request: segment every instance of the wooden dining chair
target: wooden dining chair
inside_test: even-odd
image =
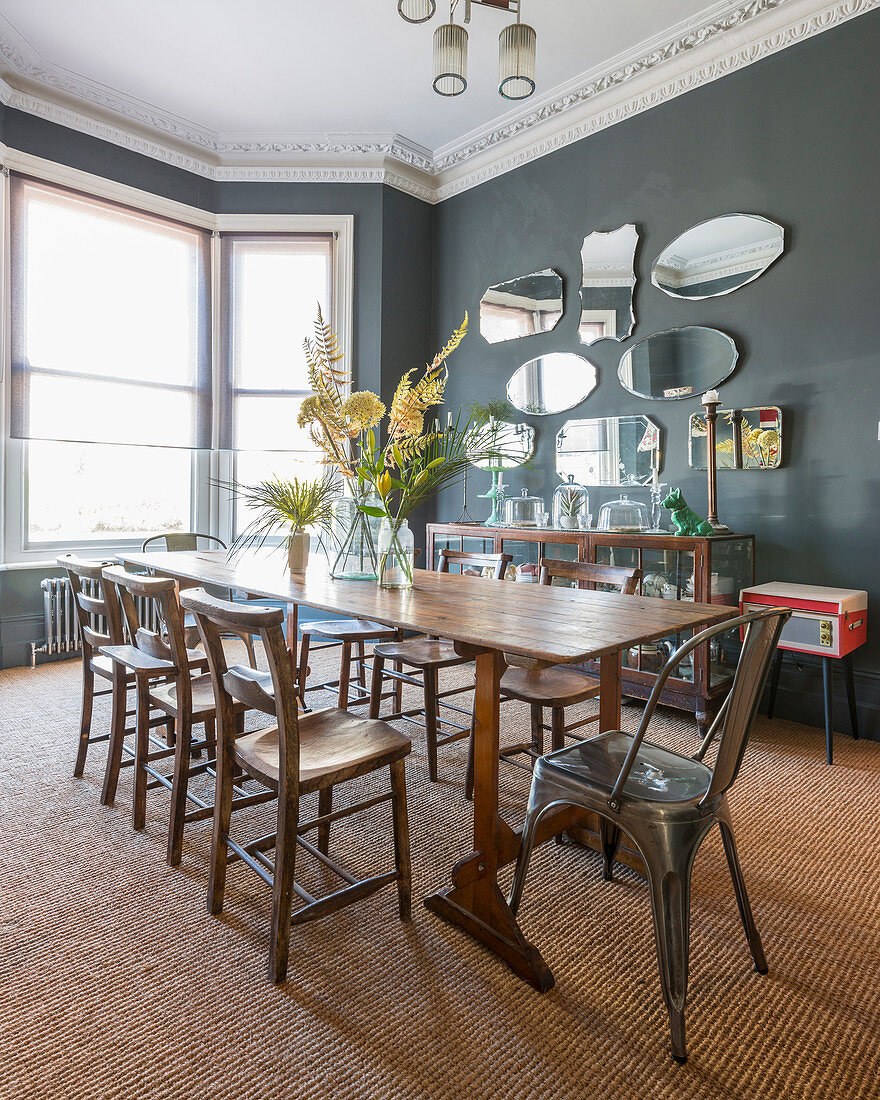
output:
[[[148,537],[143,542],[141,547],[142,553],[161,548],[167,552],[190,552],[202,549],[228,549],[227,544],[217,536],[193,532],[169,532]],[[232,632],[229,636],[238,638],[245,646],[251,668],[257,668],[257,664],[252,637],[244,633]],[[197,645],[198,633],[191,616],[186,616],[184,622],[186,643],[191,648]],[[233,598],[231,591],[220,589],[217,594],[229,600]]]
[[[567,804],[599,815],[605,880],[611,880],[614,857],[623,832],[631,839],[646,865],[661,985],[670,1023],[673,1056],[681,1063],[687,1059],[684,1012],[688,979],[691,873],[699,847],[714,826],[718,824],[742,922],[756,971],[766,973],[768,968],[761,940],[753,918],[735,844],[727,794],[737,777],[779,635],[791,612],[787,609],[769,608],[732,619],[698,633],[675,651],[659,673],[635,736],[615,729],[539,758],[535,765],[523,835],[509,900],[512,911],[518,912],[538,827],[548,811]],[[690,758],[644,739],[666,683],[684,657],[725,632],[740,628],[747,629],[731,690],[696,753]],[[712,767],[702,761],[717,733],[719,740]]]
[[[544,732],[550,732],[552,750],[562,749],[566,737],[588,724],[598,721],[597,714],[565,725],[565,709],[599,696],[600,689],[599,680],[568,666],[552,666],[548,668],[524,667],[510,667],[504,673],[500,686],[502,703],[513,700],[528,703],[530,707],[530,741],[502,748],[499,757],[530,771],[535,759],[543,754]],[[634,595],[641,576],[639,569],[542,558],[540,564],[539,584],[550,585],[555,580],[573,582],[574,586],[594,589],[599,584],[614,586],[624,595]],[[473,730],[471,731],[465,786],[467,799],[473,796],[474,755]],[[544,722],[544,709],[550,709],[551,718],[549,727]]]
[[[438,748],[468,736],[472,711],[445,701],[451,697],[473,690],[473,684],[468,684],[443,691],[438,691],[438,672],[442,670],[470,663],[473,659],[456,654],[452,642],[428,636],[378,643],[373,647],[370,717],[379,718],[385,680],[390,679],[401,688],[404,683],[422,688],[423,701],[421,706],[404,710],[398,692],[394,712],[384,717],[386,721],[406,720],[425,729],[429,775],[430,781],[438,781]],[[488,570],[493,580],[503,580],[513,557],[509,554],[480,554],[443,548],[440,552],[439,572],[449,573],[451,565],[459,569]],[[441,707],[466,716],[469,724],[464,725],[442,716]],[[392,670],[386,667],[386,662],[393,662],[395,666]]]
[[[114,563],[107,561],[87,561],[69,553],[57,558],[57,564],[66,570],[78,618],[82,650],[82,692],[79,742],[73,774],[78,778],[83,776],[89,745],[107,741],[109,745],[101,796],[101,804],[110,805],[114,801],[118,771],[110,767],[111,758],[122,755],[126,732],[126,719],[131,715],[127,708],[128,689],[134,685],[134,677],[123,664],[101,653],[102,647],[123,644],[125,640],[119,618],[108,615],[107,596],[102,580],[102,570]],[[112,694],[110,732],[95,735],[91,733],[94,699]],[[109,687],[96,690],[96,677],[110,683]]]
[[[385,722],[368,719],[334,708],[298,715],[298,692],[285,643],[281,608],[249,607],[217,599],[201,589],[189,589],[180,596],[183,606],[195,616],[210,666],[219,728],[217,791],[214,817],[208,906],[212,913],[222,912],[228,863],[239,858],[272,887],[273,894],[268,977],[278,984],[287,973],[291,925],[323,917],[396,881],[400,918],[410,920],[411,880],[404,760],[411,748],[409,740]],[[387,801],[392,803],[395,870],[359,879],[328,855],[332,823]],[[275,832],[250,842],[231,838],[231,801],[236,768],[267,786],[277,798]],[[259,635],[265,648],[271,677],[271,689],[256,683],[250,670],[228,668],[219,633],[232,628],[245,629]],[[318,899],[295,881],[297,849],[313,857],[343,882],[339,889]],[[333,791],[335,786],[388,767],[391,788],[333,810]],[[272,718],[267,728],[237,737],[237,707],[247,704]],[[318,791],[318,816],[309,821],[300,820],[301,796]],[[315,845],[302,835],[317,828]],[[303,905],[293,911],[294,895]],[[274,861],[266,854],[274,848]]]
[[[216,730],[213,689],[204,652],[186,647],[183,620],[174,578],[152,577],[129,573],[120,565],[103,569],[104,586],[118,597],[116,615],[123,614],[131,645],[104,647],[101,651],[127,668],[134,676],[136,692],[136,719],[135,770],[132,819],[136,831],[145,828],[147,789],[162,786],[172,792],[167,847],[167,862],[174,867],[181,862],[184,825],[211,817],[214,804],[190,790],[190,779],[198,774],[213,772],[215,762]],[[155,601],[165,627],[164,636],[140,626],[136,599]],[[158,723],[174,723],[173,747],[151,735],[150,731]],[[242,732],[245,704],[235,704],[234,713],[237,732]],[[238,805],[250,805],[262,799],[239,789]],[[173,768],[170,774],[159,770],[158,763],[173,757]],[[193,735],[193,725],[203,725],[204,737],[196,739]],[[268,683],[268,675],[249,670],[251,674]],[[206,759],[195,762],[194,755],[204,751]],[[158,712],[159,719],[150,718],[153,711]]]

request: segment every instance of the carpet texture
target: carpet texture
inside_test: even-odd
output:
[[[470,806],[463,797],[465,742],[441,750],[441,782],[429,784],[422,732],[411,727],[415,748],[407,763],[414,872],[414,921],[399,922],[393,886],[320,922],[293,928],[289,980],[277,989],[266,981],[270,893],[254,874],[240,864],[230,867],[225,913],[216,919],[205,912],[210,823],[188,826],[181,869],[164,864],[168,793],[150,792],[146,831],[135,835],[130,826],[131,769],[124,770],[115,808],[98,804],[105,746],[92,746],[83,779],[71,778],[78,726],[79,662],[0,672],[0,748],[3,770],[0,852],[0,1094],[5,1100],[237,1098],[538,1098],[550,1100],[880,1098],[880,745],[836,736],[834,768],[825,767],[823,737],[818,729],[759,718],[731,802],[743,867],[771,969],[765,977],[753,971],[716,830],[704,844],[694,871],[688,1015],[689,1063],[679,1067],[670,1058],[645,882],[618,864],[613,884],[601,882],[599,856],[575,846],[546,844],[535,855],[521,913],[522,926],[554,971],[556,987],[543,997],[514,977],[499,960],[422,908],[421,898],[448,882],[452,863],[470,849]],[[335,825],[330,851],[359,869],[390,867],[389,807],[380,806],[369,820]],[[694,751],[694,725],[675,711],[660,713],[653,739]],[[502,765],[502,802],[511,824],[521,821],[529,776]],[[502,710],[504,736],[512,741],[526,738],[527,708],[512,703]],[[641,708],[624,707],[624,727],[633,729]],[[95,729],[107,722],[108,706],[96,704]],[[314,673],[331,672],[332,657],[322,655]],[[321,884],[323,872],[311,870],[304,883]],[[262,806],[245,823],[258,831]]]

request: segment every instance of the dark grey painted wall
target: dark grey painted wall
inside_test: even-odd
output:
[[[389,400],[401,372],[409,366],[423,364],[430,354],[432,265],[434,208],[380,184],[328,184],[216,183],[113,145],[19,112],[7,110],[0,118],[2,140],[11,147],[216,213],[342,213],[354,215],[354,344],[350,362],[358,387],[371,389]],[[38,583],[52,569],[0,571],[0,668],[24,663],[29,657],[29,641],[42,636],[42,597]]]
[[[872,612],[880,613],[877,550],[880,527],[880,446],[878,442],[880,335],[875,272],[880,223],[876,184],[880,167],[880,116],[876,110],[876,59],[880,50],[880,13],[871,13],[440,204],[436,212],[435,307],[439,335],[451,330],[466,307],[475,318],[481,292],[491,283],[552,265],[566,276],[567,313],[554,332],[491,347],[475,331],[454,358],[450,402],[502,396],[507,378],[520,363],[544,351],[581,351],[598,365],[599,389],[568,417],[647,412],[662,425],[665,456],[662,480],[682,486],[689,503],[706,514],[705,474],[688,470],[686,428],[697,401],[648,402],[626,393],[615,378],[621,345],[607,340],[584,350],[576,339],[580,249],[584,235],[634,221],[640,229],[635,340],[655,330],[691,323],[715,326],[733,335],[742,354],[735,375],[721,388],[725,405],[779,404],[784,411],[784,467],[776,472],[720,472],[720,515],[732,528],[758,535],[758,580],[778,579],[869,589]],[[649,285],[650,262],[682,229],[728,211],[754,211],[786,226],[786,253],[763,277],[729,296],[694,303],[671,298]],[[528,418],[538,429],[536,469],[509,479],[514,491],[521,483],[549,497],[553,489],[553,437],[566,416]],[[880,625],[856,659],[865,724],[878,736]],[[785,679],[787,713],[818,723],[820,716],[815,670]],[[439,520],[457,516],[461,503],[454,491],[435,508]],[[486,516],[485,503],[474,497],[487,486],[473,478],[470,511]],[[592,510],[613,493],[596,490]]]

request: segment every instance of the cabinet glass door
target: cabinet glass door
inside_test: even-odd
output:
[[[705,595],[705,601],[738,608],[740,591],[754,584],[753,544],[751,539],[714,540],[709,545],[708,590]],[[709,658],[709,685],[715,687],[731,679],[734,673],[741,649],[741,639],[738,631],[731,631],[717,637],[711,644]]]

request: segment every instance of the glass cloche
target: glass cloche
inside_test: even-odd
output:
[[[627,533],[636,533],[647,530],[650,526],[647,506],[643,503],[629,499],[624,493],[619,499],[605,503],[600,507],[597,530]]]
[[[510,497],[504,500],[504,521],[506,526],[513,527],[533,527],[537,525],[537,516],[545,511],[545,503],[542,497],[529,495],[528,489],[523,488],[519,497]]]
[[[555,489],[553,500],[553,528],[573,530],[578,529],[581,519],[589,513],[589,497],[588,490],[582,485],[574,481],[574,475],[569,474],[566,481]]]

